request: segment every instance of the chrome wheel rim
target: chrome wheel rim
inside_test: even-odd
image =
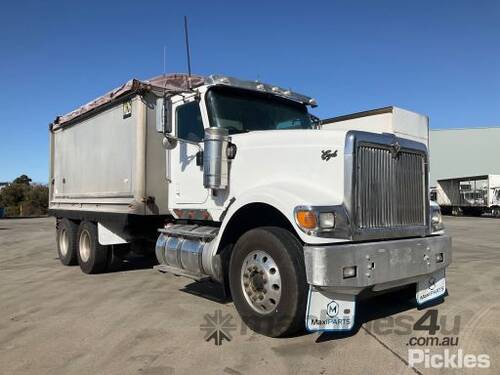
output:
[[[79,250],[80,258],[83,262],[87,262],[90,258],[91,248],[90,235],[88,231],[85,230],[81,232],[81,233],[79,241]]]
[[[64,257],[67,255],[69,247],[69,237],[67,231],[64,229],[62,229],[60,234],[59,241],[59,249],[62,256]]]
[[[282,283],[279,270],[275,261],[269,254],[261,250],[257,250],[249,253],[244,259],[241,271],[241,284],[244,296],[250,306],[256,311],[261,314],[267,314],[273,312],[278,305],[281,297]]]

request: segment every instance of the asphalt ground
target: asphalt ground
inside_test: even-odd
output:
[[[500,374],[500,220],[488,218],[445,217],[447,232],[453,237],[453,262],[447,273],[448,295],[444,301],[420,310],[400,292],[360,302],[357,307],[357,326],[352,332],[332,334],[306,333],[292,338],[272,339],[255,334],[242,324],[232,303],[223,299],[220,288],[208,282],[194,283],[188,279],[157,273],[150,262],[136,257],[115,267],[114,272],[98,275],[85,275],[76,267],[63,267],[56,256],[54,218],[0,220],[0,374],[194,374],[276,374],[281,373],[304,374],[396,374],[467,373]],[[216,345],[216,339],[204,340],[212,321],[219,318],[226,323],[223,332],[229,334]],[[489,368],[465,368],[474,361],[481,362],[479,355],[488,356]],[[414,368],[408,366],[410,358],[415,361]],[[441,356],[448,354],[447,363]]]

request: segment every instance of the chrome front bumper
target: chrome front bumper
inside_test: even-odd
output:
[[[451,262],[451,237],[444,235],[429,237],[383,241],[320,246],[308,245],[304,246],[305,265],[308,283],[314,286],[341,293],[352,294],[359,294],[363,289],[368,288],[377,291],[414,283],[420,279],[436,271],[447,267]],[[343,268],[356,266],[356,277],[343,278]],[[443,258],[442,262],[438,262],[439,256]]]

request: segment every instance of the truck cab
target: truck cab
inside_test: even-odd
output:
[[[415,300],[419,305],[444,296],[446,288],[445,270],[451,261],[451,239],[444,234],[439,206],[429,201],[428,118],[393,106],[322,121],[309,114],[309,108],[317,105],[314,99],[277,86],[222,76],[210,76],[191,81],[174,89],[161,77],[146,81],[142,89],[132,94],[140,97],[137,103],[146,114],[144,140],[155,139],[150,145],[135,150],[135,154],[147,153],[161,141],[161,159],[155,157],[162,169],[146,169],[146,191],[156,184],[164,184],[164,196],[134,196],[134,202],[153,202],[164,223],[157,226],[155,250],[160,272],[182,275],[197,280],[209,279],[223,284],[245,323],[257,332],[273,337],[287,335],[306,327],[309,331],[348,330],[354,326],[357,297],[364,291],[379,292],[415,284]],[[134,235],[124,226],[112,225],[103,218],[87,218],[73,214],[71,221],[77,225],[91,221],[98,226],[95,232],[89,231],[89,252],[98,254],[99,246],[91,247],[93,234],[101,247],[134,243]],[[54,214],[61,219],[66,215],[59,204]],[[74,252],[80,253],[78,234],[74,236]],[[136,159],[135,170],[140,172],[141,164]],[[122,103],[117,99],[110,99],[110,105]]]

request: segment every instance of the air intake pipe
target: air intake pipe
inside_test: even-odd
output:
[[[218,127],[205,128],[203,160],[203,183],[205,188],[220,190],[226,189],[228,185],[228,171],[229,167],[228,148],[230,144],[230,139],[227,129]]]

